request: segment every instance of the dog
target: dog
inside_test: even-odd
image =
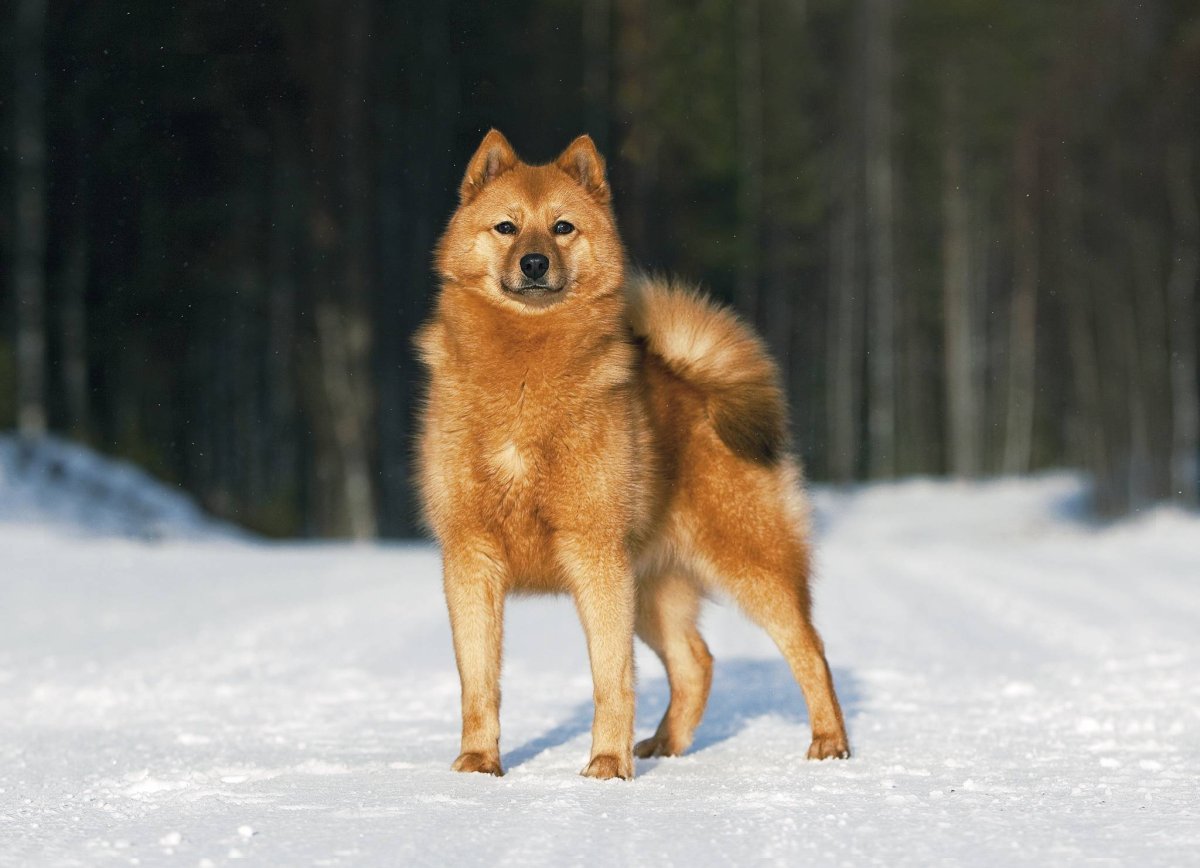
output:
[[[700,602],[708,594],[728,595],[777,642],[805,696],[812,729],[809,759],[849,757],[845,725],[820,638],[810,618],[808,508],[797,463],[787,452],[786,412],[776,369],[760,340],[732,314],[689,287],[627,272],[603,158],[587,135],[578,138],[550,165],[523,163],[504,136],[494,129],[483,138],[462,179],[457,207],[434,253],[441,286],[433,315],[416,336],[418,353],[430,376],[417,445],[417,475],[425,520],[442,547],[444,585],[462,694],[461,750],[452,769],[501,775],[499,716],[503,609],[509,593],[564,593],[572,595],[585,633],[595,687],[591,755],[581,774],[601,779],[634,777],[634,758],[679,755],[689,748],[709,696],[713,659],[696,626]],[[633,745],[635,699],[633,641],[635,633],[662,659],[670,685],[670,704],[654,735]]]

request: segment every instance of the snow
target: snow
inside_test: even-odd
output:
[[[508,607],[503,717],[504,779],[450,772],[458,737],[458,689],[434,548],[423,545],[266,544],[223,532],[180,499],[148,518],[129,502],[158,504],[168,493],[144,477],[64,447],[96,476],[131,480],[121,496],[83,497],[71,474],[15,472],[11,441],[0,454],[0,864],[29,865],[449,865],[987,864],[1193,864],[1200,841],[1200,666],[1200,517],[1165,508],[1107,527],[1083,519],[1083,484],[1069,474],[970,485],[919,480],[817,494],[819,561],[817,616],[846,711],[855,757],[845,762],[807,763],[808,728],[799,691],[767,638],[725,604],[709,604],[703,628],[718,661],[711,702],[693,750],[683,758],[639,761],[633,783],[579,778],[590,744],[591,687],[582,636],[570,604],[562,599],[515,599]],[[668,698],[662,668],[639,646],[639,738],[652,732]]]
[[[92,535],[116,535],[149,540],[165,538],[201,538],[238,533],[235,529],[208,518],[186,495],[157,481],[133,464],[101,457],[83,447],[49,436],[29,442],[10,435],[0,435],[0,523],[42,527],[49,526]]]

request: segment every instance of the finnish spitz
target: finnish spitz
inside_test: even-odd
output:
[[[419,482],[426,520],[443,547],[445,589],[462,692],[462,739],[454,770],[500,774],[499,716],[503,609],[508,593],[567,593],[573,596],[586,636],[595,690],[591,754],[584,776],[632,778],[635,757],[670,756],[686,751],[704,711],[711,684],[712,658],[696,626],[701,598],[716,591],[728,595],[776,641],[803,690],[812,726],[811,760],[849,756],[843,719],[821,641],[810,619],[808,511],[796,462],[786,451],[785,408],[775,368],[759,339],[733,315],[690,288],[627,273],[602,157],[588,136],[577,138],[551,165],[523,163],[503,135],[492,129],[471,159],[460,189],[460,203],[435,251],[442,284],[434,314],[416,339],[430,378],[418,449]],[[655,734],[634,746],[634,633],[662,658],[671,688],[669,706]]]

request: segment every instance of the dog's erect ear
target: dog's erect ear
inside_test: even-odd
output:
[[[585,134],[575,139],[555,161],[555,165],[578,182],[595,198],[602,203],[607,204],[611,196],[605,175],[605,161],[598,151],[591,137]]]
[[[463,205],[473,200],[484,187],[497,177],[515,166],[520,161],[506,138],[497,130],[493,128],[485,136],[469,163],[460,188],[460,200]]]

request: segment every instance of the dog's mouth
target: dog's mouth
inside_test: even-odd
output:
[[[510,284],[505,281],[501,281],[502,289],[508,294],[534,298],[552,295],[559,293],[565,288],[565,282],[555,286],[543,280],[532,281],[528,280],[514,284]]]

